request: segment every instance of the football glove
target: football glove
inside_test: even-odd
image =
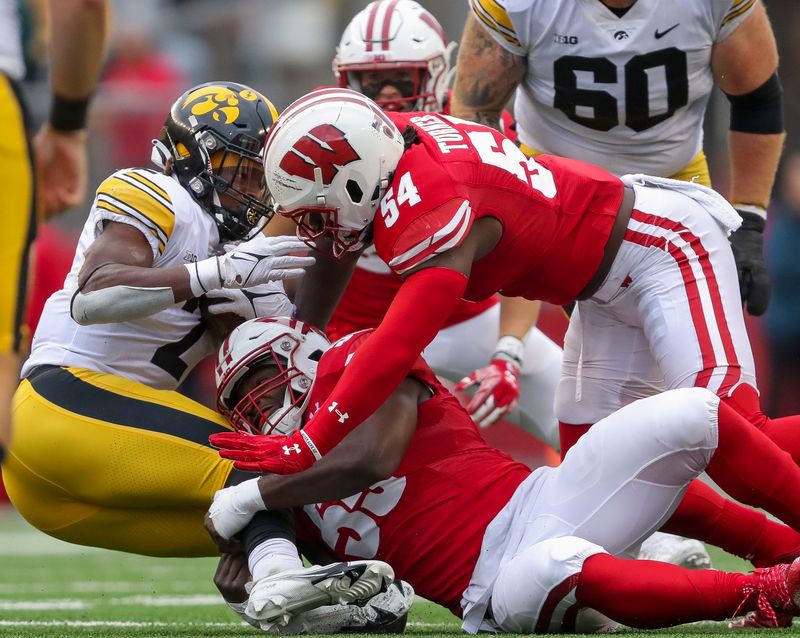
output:
[[[305,268],[313,264],[316,259],[308,254],[308,246],[298,238],[289,236],[267,237],[260,232],[253,238],[234,246],[227,246],[224,254],[186,265],[190,278],[191,291],[197,296],[219,288],[234,289],[247,288],[273,281],[302,277]],[[302,253],[301,257],[291,253]]]
[[[505,336],[498,341],[497,349],[489,365],[477,370],[461,380],[455,387],[456,392],[477,386],[477,390],[465,409],[480,428],[486,428],[515,408],[520,398],[520,371],[524,349],[524,343],[515,337]]]
[[[754,316],[762,315],[766,311],[770,296],[770,284],[766,265],[764,261],[763,252],[764,230],[766,223],[765,218],[758,211],[764,209],[754,206],[741,206],[736,208],[743,220],[741,227],[732,233],[730,237],[731,246],[736,264],[742,303],[746,305],[747,311]]]
[[[306,434],[299,430],[289,435],[253,435],[236,432],[213,433],[209,438],[210,444],[219,449],[220,457],[234,461],[234,467],[242,471],[282,474],[289,474],[299,472],[309,468],[320,456],[313,452],[316,448]]]
[[[291,316],[295,308],[286,295],[280,283],[271,282],[241,290],[235,289],[211,291],[205,295],[208,301],[207,312],[212,315],[234,314],[246,320],[268,316]]]

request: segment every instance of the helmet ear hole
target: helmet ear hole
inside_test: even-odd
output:
[[[363,198],[363,192],[361,188],[358,183],[354,180],[351,179],[346,182],[345,188],[351,201],[355,204],[360,204]]]

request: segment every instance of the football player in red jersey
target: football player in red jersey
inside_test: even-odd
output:
[[[469,409],[481,427],[487,427],[506,414],[510,420],[557,449],[559,445],[558,426],[553,410],[553,398],[560,377],[562,350],[527,320],[519,326],[508,309],[510,302],[494,295],[476,302],[461,301],[423,354],[433,369],[456,382],[471,374],[486,380],[486,386],[477,394]],[[343,32],[333,64],[338,86],[351,88],[371,98],[386,111],[427,111],[449,114],[450,90],[445,89],[454,42],[449,44],[443,29],[436,19],[414,0],[375,0],[355,15]],[[362,253],[351,279],[325,330],[332,340],[355,331],[379,325],[403,281],[378,256],[372,246]],[[501,121],[503,133],[515,135],[510,114],[504,110]],[[497,374],[498,365],[504,367],[509,375]]]
[[[773,512],[793,527],[800,528],[800,470],[791,457],[800,458],[795,418],[768,420],[758,406],[753,361],[736,292],[736,272],[726,234],[741,221],[719,194],[698,185],[635,175],[623,181],[590,164],[556,157],[527,158],[500,133],[484,126],[434,114],[386,114],[370,99],[346,89],[324,89],[310,93],[289,107],[274,126],[266,146],[267,182],[281,214],[293,217],[306,240],[338,257],[356,258],[360,249],[373,240],[380,257],[405,279],[383,322],[354,359],[322,407],[302,430],[287,436],[244,437],[235,434],[226,442],[227,456],[252,469],[288,474],[309,467],[373,412],[397,386],[461,298],[479,300],[497,292],[561,304],[577,299],[581,322],[605,325],[604,339],[585,347],[606,348],[609,368],[583,369],[578,377],[606,379],[611,389],[604,395],[584,397],[585,410],[596,409],[599,401],[631,402],[631,394],[648,395],[647,366],[657,367],[667,388],[706,386],[755,425],[737,445],[724,446],[716,460],[740,487],[732,496]],[[336,289],[338,272],[316,270],[316,289]]]
[[[753,428],[707,388],[682,388],[637,401],[601,421],[575,445],[560,467],[530,470],[484,443],[471,419],[419,356],[383,405],[333,451],[307,471],[285,476],[270,474],[251,480],[261,498],[240,499],[241,486],[218,491],[205,525],[216,539],[231,537],[258,510],[297,507],[299,538],[333,552],[341,560],[376,558],[387,562],[423,596],[441,604],[463,619],[466,631],[557,632],[608,630],[617,622],[644,629],[704,619],[720,619],[750,612],[743,626],[786,626],[797,612],[800,562],[761,569],[750,575],[688,570],[665,563],[624,559],[627,553],[667,519],[691,480],[706,469],[727,488],[728,474],[718,472],[717,453]],[[218,395],[221,409],[237,427],[250,430],[297,425],[324,409],[342,418],[346,413],[328,397],[373,338],[368,330],[349,335],[323,353],[309,378],[282,364],[283,343],[271,344],[265,326],[287,320],[265,318],[249,321],[233,331],[219,352]],[[733,550],[767,566],[800,554],[800,534],[754,510],[738,506],[750,518],[750,537]],[[308,397],[301,402],[300,379],[313,381]]]

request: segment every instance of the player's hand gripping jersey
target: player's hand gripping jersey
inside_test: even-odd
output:
[[[419,131],[419,141],[403,153],[374,219],[374,241],[379,256],[400,276],[419,266],[423,268],[407,277],[382,323],[354,358],[329,398],[304,429],[286,437],[264,437],[255,447],[248,441],[249,458],[240,460],[258,462],[261,471],[290,473],[302,470],[333,448],[344,436],[375,411],[397,387],[423,349],[429,344],[462,298],[479,301],[497,292],[560,304],[574,301],[596,272],[623,199],[623,182],[601,169],[578,161],[546,156],[536,160],[525,157],[513,143],[489,127],[436,114],[388,114],[401,131],[410,124]],[[424,268],[427,260],[462,244],[476,220],[494,217],[503,228],[502,237],[490,252],[472,264],[469,277],[444,267]]]
[[[713,84],[711,60],[712,46],[728,37],[754,8],[757,0],[639,0],[620,18],[598,0],[470,0],[472,12],[501,46],[510,52],[527,58],[528,72],[516,94],[515,111],[521,143],[543,152],[582,159],[603,166],[616,174],[641,173],[670,177],[688,164],[702,148],[704,114]]]
[[[418,594],[446,605],[457,616],[461,616],[461,597],[468,584],[477,561],[486,526],[506,504],[518,486],[531,473],[528,468],[485,444],[471,419],[454,398],[440,385],[431,369],[420,357],[409,372],[430,389],[433,396],[419,405],[416,430],[402,462],[392,477],[342,501],[306,506],[300,521],[300,536],[311,536],[314,542],[323,541],[340,559],[378,558],[392,564],[397,577],[411,582]],[[365,331],[339,341],[320,360],[310,400],[311,408],[323,404],[351,359],[370,333]]]
[[[63,288],[48,299],[33,341],[32,354],[23,368],[22,377],[37,365],[73,366],[121,376],[160,389],[174,389],[190,369],[213,350],[215,343],[201,322],[198,300],[194,299],[138,320],[81,326],[70,317],[70,302],[77,289],[77,278],[87,249],[101,231],[105,221],[129,224],[140,230],[147,239],[153,252],[153,267],[166,267],[190,263],[222,252],[218,230],[213,218],[203,211],[176,179],[151,170],[137,168],[117,171],[101,184],[80,238],[74,261]]]

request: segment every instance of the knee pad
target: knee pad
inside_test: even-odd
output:
[[[516,633],[592,633],[613,630],[618,624],[592,609],[579,607],[575,598],[575,589],[584,560],[598,553],[607,553],[602,547],[578,537],[569,536],[542,541],[519,553],[501,569],[492,591],[491,608],[494,621],[502,631]]]

